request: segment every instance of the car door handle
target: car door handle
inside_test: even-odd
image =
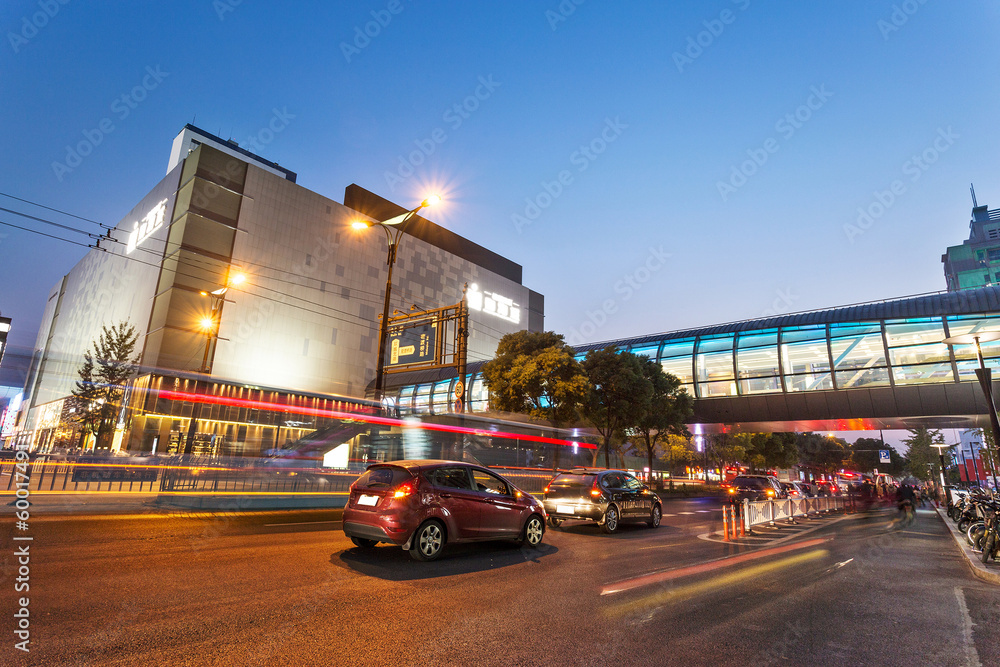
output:
[[[448,493],[438,493],[439,497],[444,498],[451,498],[452,496],[452,494]]]

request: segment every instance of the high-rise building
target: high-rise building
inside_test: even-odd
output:
[[[1000,209],[989,210],[986,205],[978,205],[974,190],[972,189],[973,204],[969,238],[961,245],[948,247],[942,258],[948,291],[954,291],[980,287],[993,284],[1000,284]]]
[[[387,238],[379,229],[354,230],[350,222],[365,217],[379,222],[408,210],[353,184],[347,187],[343,204],[295,184],[297,174],[188,124],[174,141],[167,175],[50,292],[26,385],[25,431],[36,448],[67,440],[65,424],[83,355],[105,327],[128,321],[139,334],[140,371],[121,413],[114,446],[137,451],[176,451],[181,441],[194,439],[217,453],[254,454],[316,428],[316,424],[256,414],[254,405],[312,402],[325,409],[363,398],[374,376],[387,270]],[[405,312],[460,304],[469,288],[468,360],[491,359],[503,334],[544,327],[544,298],[521,284],[522,266],[417,215],[408,225],[397,254],[390,307]],[[207,395],[229,401],[200,412],[191,402]],[[183,400],[162,400],[166,395],[185,396]]]

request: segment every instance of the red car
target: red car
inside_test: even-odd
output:
[[[534,547],[542,542],[546,515],[541,503],[497,474],[482,467],[461,462],[432,460],[414,460],[374,464],[352,485],[343,517],[343,531],[360,548],[369,549],[381,542],[402,546],[416,560],[429,561],[440,557],[446,543],[508,539]]]

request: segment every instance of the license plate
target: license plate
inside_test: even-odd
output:
[[[361,495],[358,499],[357,504],[360,505],[370,506],[374,507],[379,501],[379,496]]]
[[[558,505],[556,509],[558,514],[575,514],[575,507],[571,506],[563,505]]]

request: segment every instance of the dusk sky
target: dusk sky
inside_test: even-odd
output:
[[[546,325],[574,342],[594,341],[943,290],[941,254],[967,237],[973,182],[980,203],[1000,208],[996,130],[999,6],[982,0],[951,4],[936,0],[845,0],[805,3],[732,0],[625,3],[584,2],[484,3],[381,0],[374,2],[281,4],[225,0],[152,4],[14,1],[0,8],[2,86],[0,192],[110,224],[117,223],[164,175],[173,137],[190,121],[296,171],[300,185],[342,202],[344,187],[353,182],[406,206],[437,190],[447,202],[426,217],[523,265],[524,284],[545,295]],[[14,318],[13,343],[33,345],[47,293],[85,252],[85,248],[0,226],[0,313]],[[92,230],[93,226],[1,196],[1,206]],[[0,221],[67,237],[70,233],[0,211]],[[66,152],[89,137],[100,140],[78,164]],[[277,134],[264,131],[276,115],[288,121]]]

